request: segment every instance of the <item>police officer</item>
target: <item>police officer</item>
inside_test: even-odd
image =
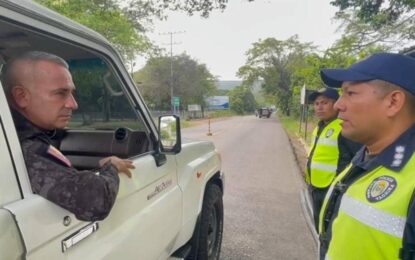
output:
[[[325,88],[318,91],[312,92],[308,97],[309,101],[313,103],[316,116],[319,120],[318,124],[314,130],[312,135],[312,139],[306,169],[306,180],[309,185],[309,189],[311,194],[313,206],[313,212],[316,230],[318,226],[319,214],[323,200],[329,186],[336,175],[340,172],[348,165],[355,154],[360,147],[360,145],[345,138],[341,135],[341,120],[337,118],[338,110],[334,108],[334,104],[339,97],[337,90],[330,88]]]
[[[415,59],[400,54],[378,53],[345,69],[323,69],[320,76],[328,86],[342,87],[343,93],[335,105],[339,112],[339,118],[342,119],[343,135],[365,145],[358,152],[350,164],[333,182],[325,198],[320,215],[320,259],[414,259],[415,215],[414,198],[415,179],[414,175],[415,163],[414,149],[415,145]]]
[[[57,131],[67,126],[73,110],[77,109],[78,105],[73,95],[75,88],[67,63],[59,57],[45,52],[27,52],[9,61],[2,71],[2,83],[11,106],[33,192],[38,194],[75,214],[78,219],[87,221],[102,220],[108,215],[114,203],[118,191],[119,181],[118,173],[124,173],[131,177],[130,169],[135,168],[130,160],[123,160],[114,156],[102,159],[99,163],[100,168],[95,171],[79,171],[72,167],[70,161],[56,148],[52,144],[52,137]]]

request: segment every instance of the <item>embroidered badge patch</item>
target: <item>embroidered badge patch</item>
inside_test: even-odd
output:
[[[332,129],[331,127],[326,133],[326,138],[327,138],[333,135],[334,131],[333,127]]]
[[[368,201],[373,202],[378,202],[385,199],[386,198],[391,195],[394,190],[396,189],[397,184],[396,180],[392,177],[388,176],[381,176],[373,180],[373,181],[369,186],[366,192],[366,196]]]
[[[69,167],[71,167],[71,162],[57,149],[54,146],[50,145],[49,146],[47,152],[50,155],[61,162],[65,165]]]

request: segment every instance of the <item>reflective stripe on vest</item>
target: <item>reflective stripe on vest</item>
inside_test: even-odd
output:
[[[335,172],[337,168],[337,165],[327,164],[320,163],[314,162],[312,162],[310,167],[313,171],[315,169],[331,172]]]
[[[333,139],[320,138],[317,143],[317,145],[324,145],[337,147],[338,143],[338,140],[337,139],[333,140]]]
[[[339,158],[338,139],[341,129],[341,119],[335,119],[325,126],[319,135],[317,137],[318,127],[315,128],[313,132],[313,141],[309,152],[314,151],[308,156],[311,156],[310,160],[310,172],[306,171],[307,174],[306,179],[312,186],[320,188],[328,187],[331,183],[336,175],[337,166]],[[315,142],[316,138],[318,142]]]
[[[394,215],[380,210],[358,200],[351,197],[346,194],[343,194],[340,210],[359,221],[375,229],[399,238],[402,238],[406,222],[406,218]]]

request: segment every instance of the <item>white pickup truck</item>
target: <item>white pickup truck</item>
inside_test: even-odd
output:
[[[182,142],[180,131],[180,120],[175,116],[160,117],[158,127],[154,124],[150,113],[120,58],[105,38],[91,30],[30,1],[0,0],[0,66],[19,53],[32,50],[46,51],[64,58],[69,64],[77,89],[76,94],[79,108],[74,114],[68,128],[61,132],[55,143],[77,169],[94,169],[99,159],[111,155],[133,160],[135,167],[132,179],[120,174],[120,186],[116,202],[108,217],[100,222],[81,222],[71,213],[38,195],[33,194],[17,134],[4,91],[0,88],[0,259],[54,259],[140,259],[219,259],[223,227],[223,204],[224,176],[221,170],[221,157],[211,142],[203,141]]]

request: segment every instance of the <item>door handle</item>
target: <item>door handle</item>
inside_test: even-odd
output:
[[[94,222],[94,223],[89,224],[86,226],[75,232],[63,240],[62,241],[62,252],[64,252],[84,239],[92,234],[97,231],[99,227],[98,222]]]

